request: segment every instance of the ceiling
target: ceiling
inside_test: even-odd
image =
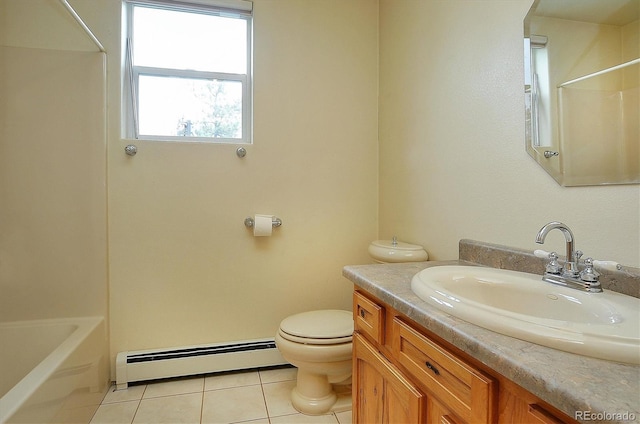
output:
[[[625,25],[640,19],[640,0],[539,0],[536,7],[535,15],[563,19],[613,25]]]

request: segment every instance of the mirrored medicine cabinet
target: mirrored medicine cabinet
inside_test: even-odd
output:
[[[524,21],[525,97],[526,126],[525,137],[527,152],[562,186],[640,184],[640,0],[535,0]]]

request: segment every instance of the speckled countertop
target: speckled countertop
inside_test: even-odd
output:
[[[420,299],[410,290],[411,277],[421,270],[431,266],[465,264],[478,265],[465,261],[444,261],[391,264],[357,265],[344,267],[343,275],[358,286],[491,368],[572,417],[576,411],[588,411],[592,418],[599,413],[606,413],[609,419],[599,419],[577,420],[587,423],[607,422],[612,423],[640,423],[640,366],[617,363],[564,352],[499,334],[472,324],[440,311]],[[615,414],[625,414],[621,419],[616,419]]]

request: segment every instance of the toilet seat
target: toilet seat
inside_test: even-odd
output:
[[[325,345],[351,343],[354,328],[352,315],[349,311],[335,310],[318,310],[298,314],[287,317],[281,322],[279,332],[283,338],[292,342],[315,345]]]

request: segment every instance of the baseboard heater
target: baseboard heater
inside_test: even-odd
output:
[[[255,340],[205,345],[158,350],[130,351],[118,353],[116,359],[116,380],[117,390],[126,389],[131,382],[237,370],[288,364],[277,349],[274,339]]]

